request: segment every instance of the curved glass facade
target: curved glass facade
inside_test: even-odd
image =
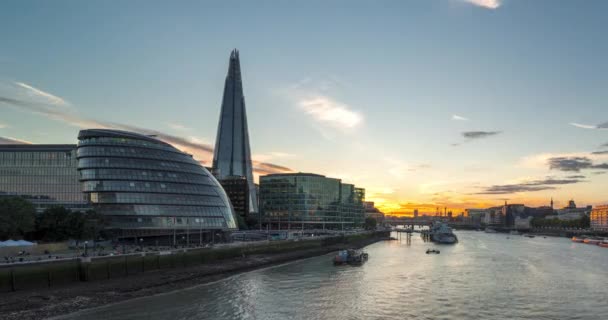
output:
[[[95,129],[80,131],[77,153],[79,175],[83,190],[94,209],[109,218],[111,229],[119,229],[122,236],[162,235],[171,233],[210,230],[219,230],[228,231],[237,229],[233,211],[228,198],[220,184],[209,172],[190,156],[161,141],[139,134],[115,130]]]

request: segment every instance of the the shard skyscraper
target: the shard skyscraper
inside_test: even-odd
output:
[[[213,164],[213,168],[218,179],[225,179],[230,177],[239,176],[246,178],[248,187],[248,209],[249,213],[258,212],[257,192],[254,184],[251,155],[249,140],[247,120],[240,66],[239,53],[236,49],[231,52],[228,73],[226,77],[220,116],[214,152]]]

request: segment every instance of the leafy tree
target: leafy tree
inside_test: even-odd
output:
[[[81,240],[96,239],[103,230],[105,223],[104,217],[94,211],[90,210],[86,212],[73,212],[61,206],[46,209],[42,214],[37,217],[36,224],[37,234],[40,239],[47,241],[62,241],[70,239]]]
[[[71,211],[61,206],[55,206],[47,209],[36,218],[36,228],[38,237],[42,240],[49,241],[61,241],[69,239],[70,236],[74,229],[79,228],[78,221],[74,221]]]
[[[255,229],[258,224],[258,220],[257,218],[250,215],[245,219],[246,224],[249,230],[250,229]]]
[[[370,230],[372,230],[376,228],[377,222],[375,218],[371,217],[367,217],[365,220],[365,229]]]
[[[35,209],[31,202],[28,201],[19,197],[4,197],[0,199],[0,239],[17,238],[23,238],[25,234],[34,230],[35,222]]]
[[[248,228],[248,227],[245,220],[243,216],[237,213],[238,214],[235,214],[237,222],[238,228],[240,230],[247,230]]]

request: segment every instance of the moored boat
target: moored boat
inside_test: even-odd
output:
[[[453,244],[458,242],[457,236],[453,233],[451,228],[446,224],[442,222],[437,221],[432,223],[429,232],[431,241],[442,244]]]
[[[368,260],[368,254],[361,250],[350,249],[346,250],[340,250],[336,256],[335,256],[333,261],[334,265],[341,265],[345,264],[354,265],[360,265]]]
[[[602,239],[592,238],[585,238],[583,242],[587,244],[597,245],[598,244],[602,242]]]
[[[602,242],[598,243],[598,246],[605,248],[608,248],[608,242]]]
[[[585,239],[586,238],[578,238],[575,236],[574,236],[570,239],[574,242],[579,243],[583,243]]]
[[[484,229],[485,233],[497,233],[497,231],[491,228],[486,227],[485,231]]]

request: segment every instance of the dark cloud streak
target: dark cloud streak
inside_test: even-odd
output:
[[[554,169],[566,172],[579,172],[584,169],[604,169],[608,170],[608,163],[594,164],[590,158],[586,157],[554,157],[548,159],[548,162],[550,169]]]
[[[556,189],[555,185],[576,184],[574,183],[586,182],[577,178],[570,178],[562,179],[548,178],[541,180],[536,180],[522,183],[518,184],[496,185],[491,186],[486,188],[482,191],[475,194],[508,194],[522,192],[533,192],[547,190],[551,190]],[[580,177],[584,178],[584,176],[570,176],[573,177]]]
[[[462,132],[462,136],[468,139],[477,139],[484,138],[496,135],[502,133],[502,131],[465,131],[467,132]]]

